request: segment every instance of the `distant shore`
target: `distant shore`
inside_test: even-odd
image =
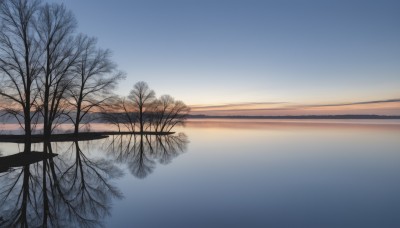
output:
[[[290,116],[245,116],[235,115],[225,116],[203,115],[190,115],[189,114],[188,119],[400,119],[400,116],[396,116],[376,115],[310,115]]]

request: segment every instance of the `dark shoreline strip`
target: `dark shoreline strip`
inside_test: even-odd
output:
[[[108,132],[86,132],[80,133],[76,135],[72,133],[64,134],[52,134],[50,139],[46,141],[52,142],[56,142],[79,141],[83,141],[101,139],[106,138],[110,135],[139,135],[142,133],[134,132],[119,132],[112,131]],[[0,142],[9,143],[24,143],[25,137],[24,135],[0,135]],[[43,135],[31,135],[31,143],[39,143],[45,141]],[[143,135],[160,135],[158,136],[174,134],[176,132],[143,132]]]

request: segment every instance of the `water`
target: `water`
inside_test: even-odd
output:
[[[146,139],[114,136],[107,139],[88,142],[70,143],[52,143],[52,149],[60,155],[53,161],[58,168],[54,176],[48,175],[47,180],[59,179],[66,198],[76,200],[71,203],[77,214],[69,215],[71,211],[60,198],[61,192],[52,196],[50,205],[59,206],[50,210],[63,212],[62,216],[52,216],[60,219],[59,224],[80,226],[77,215],[96,220],[93,226],[103,225],[107,227],[400,227],[400,165],[400,122],[392,120],[359,121],[341,120],[330,121],[322,120],[315,121],[309,120],[192,120],[183,128],[175,129],[185,134],[176,134],[171,138],[158,138],[153,136]],[[43,163],[52,164],[47,161],[30,166],[32,181],[29,185],[31,192],[51,192],[51,183],[42,188],[42,182],[35,184],[34,179],[43,180]],[[1,205],[0,218],[10,214],[22,183],[20,179],[16,189],[7,202]],[[79,167],[83,167],[90,190],[83,194],[77,184],[73,185],[73,181],[84,183],[79,176]],[[21,150],[16,144],[0,144],[3,156]],[[39,206],[30,206],[31,210],[42,211],[42,197],[36,195]],[[8,175],[7,180],[21,172],[21,168],[16,168],[13,175]],[[41,150],[42,145],[35,145],[34,150]],[[62,222],[62,218],[68,218],[69,223]],[[2,186],[5,177],[2,172]],[[96,200],[102,204],[93,204]]]

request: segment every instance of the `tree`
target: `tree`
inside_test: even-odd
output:
[[[35,15],[36,15],[40,6],[40,1],[36,0],[4,0],[0,6],[0,18],[1,22],[0,39],[0,79],[2,87],[0,90],[0,96],[4,98],[8,101],[8,105],[5,109],[9,114],[14,115],[25,132],[25,147],[29,152],[32,119],[36,116],[36,112],[32,113],[39,92],[35,86],[35,81],[40,73],[40,58],[42,54],[38,44],[37,35],[34,28],[36,21]]]
[[[144,82],[139,82],[134,85],[127,100],[123,98],[115,100],[113,106],[114,113],[109,113],[104,115],[104,120],[111,120],[120,130],[120,125],[121,125],[133,132],[135,131],[135,126],[138,121],[139,125],[139,132],[143,133],[146,130],[158,132],[169,132],[176,126],[182,125],[184,124],[190,109],[184,102],[175,100],[174,98],[169,95],[164,95],[157,99],[155,98],[155,94],[153,90],[149,89],[148,85]],[[120,110],[117,112],[114,110]]]
[[[175,101],[175,99],[168,95],[163,95],[158,99],[154,102],[152,114],[152,121],[151,121],[154,131],[159,132],[171,131],[174,126],[183,125],[185,121],[190,110],[191,109],[181,101]]]
[[[129,130],[129,131],[134,132],[136,127],[136,116],[137,116],[135,112],[133,102],[125,97],[115,97],[114,99],[110,99],[108,106],[107,104],[107,109],[102,114],[102,119],[108,123],[115,125],[118,129],[120,132],[122,127]]]
[[[150,89],[146,82],[140,81],[135,84],[128,97],[131,101],[133,101],[135,107],[138,115],[140,128],[140,132],[143,133],[144,131],[144,125],[146,120],[146,116],[147,112],[151,107],[155,98],[155,94],[153,90]]]
[[[71,86],[71,82],[73,78],[72,73],[72,68],[76,63],[80,53],[80,47],[81,37],[74,38],[74,33],[77,23],[71,12],[67,10],[63,5],[57,4],[45,4],[39,11],[38,21],[36,27],[40,43],[40,47],[43,51],[43,60],[41,61],[43,70],[41,76],[38,81],[39,87],[41,92],[38,106],[41,106],[41,110],[43,117],[43,130],[45,138],[49,138],[54,127],[57,126],[54,122],[66,112],[66,106],[64,101],[67,89]]]
[[[116,85],[119,79],[123,78],[123,73],[116,71],[116,66],[110,59],[110,51],[98,49],[96,45],[96,40],[83,35],[76,36],[75,31],[77,23],[72,13],[61,4],[43,4],[38,0],[5,0],[0,2],[0,20],[1,24],[0,39],[0,82],[2,86],[0,90],[0,97],[4,98],[1,103],[6,104],[4,109],[9,116],[14,116],[25,131],[25,142],[27,150],[35,122],[39,117],[38,113],[42,113],[43,121],[43,131],[45,138],[49,138],[55,127],[69,119],[75,124],[75,134],[79,131],[80,124],[88,120],[88,113],[101,109],[104,105],[104,101],[111,97],[112,90]]]
[[[118,81],[124,77],[124,73],[116,71],[116,64],[111,61],[110,58],[111,54],[109,50],[96,49],[96,39],[93,38],[83,37],[83,41],[81,42],[82,50],[74,71],[75,76],[71,86],[68,90],[71,97],[70,103],[75,111],[75,116],[70,118],[74,125],[74,133],[78,134],[80,126],[87,114],[96,110],[101,110],[106,101],[112,97],[112,91],[116,86]],[[90,120],[85,121],[89,122]]]

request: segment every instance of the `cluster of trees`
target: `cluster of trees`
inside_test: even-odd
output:
[[[183,125],[189,113],[190,109],[184,102],[175,99],[169,95],[163,95],[156,99],[155,93],[145,82],[141,81],[136,83],[128,96],[123,98],[118,98],[112,101],[112,105],[111,106],[113,110],[120,110],[116,113],[111,111],[105,112],[103,118],[108,122],[115,124],[119,130],[124,129],[134,132],[143,132],[147,131],[158,132],[169,132],[176,126]]]
[[[144,81],[136,83],[129,96],[121,99],[112,94],[118,82],[125,77],[112,60],[110,51],[97,47],[96,39],[77,32],[77,23],[72,13],[61,4],[55,3],[44,3],[39,0],[0,0],[0,110],[15,119],[25,131],[24,152],[31,152],[31,140],[32,132],[40,122],[45,139],[49,139],[54,129],[64,123],[74,123],[74,133],[78,133],[81,126],[97,113],[103,113],[102,117],[120,128],[125,127],[133,132],[143,132],[147,131],[168,132],[175,126],[183,124],[190,109],[182,102],[174,100],[171,96],[166,95],[156,98],[155,94]],[[0,226],[13,227],[17,226],[26,227],[30,224],[34,226],[65,226],[65,224],[79,224],[79,226],[98,226],[97,220],[109,213],[111,197],[120,198],[122,194],[108,181],[121,175],[116,166],[105,160],[90,161],[75,141],[71,148],[75,148],[72,161],[65,158],[58,160],[51,158],[42,162],[25,166],[0,176],[0,203],[3,207],[0,211]],[[165,162],[179,153],[174,144],[184,145],[186,141],[182,134],[175,137],[157,138],[157,144],[147,144],[159,152],[158,154],[152,150],[151,155]],[[141,143],[136,143],[134,161],[143,167],[145,155],[145,141],[150,139],[141,135]],[[45,141],[42,148],[45,153],[54,153],[50,143]],[[143,169],[139,168],[134,172],[139,176],[145,176]]]
[[[0,103],[2,111],[16,119],[25,132],[25,145],[29,146],[32,133],[38,123],[42,123],[44,137],[49,139],[54,129],[61,124],[69,122],[74,124],[74,131],[77,135],[83,123],[87,123],[93,112],[99,113],[114,110],[115,114],[105,114],[104,118],[116,124],[120,127],[124,126],[133,131],[170,131],[174,126],[182,124],[190,110],[183,102],[174,100],[171,96],[165,95],[157,99],[154,92],[143,82],[138,82],[134,87],[129,96],[125,98],[117,98],[113,95],[113,91],[119,80],[124,78],[125,74],[118,70],[116,65],[111,59],[111,54],[109,50],[105,50],[97,47],[96,39],[77,32],[77,23],[72,13],[61,4],[55,3],[43,3],[39,0],[1,0],[0,5]]]
[[[118,80],[123,78],[124,74],[118,71],[115,64],[110,59],[110,51],[97,48],[96,39],[76,32],[77,23],[72,13],[66,9],[63,5],[55,3],[43,3],[38,0],[2,0],[0,4],[0,80],[1,87],[0,91],[1,103],[5,112],[14,117],[24,129],[27,141],[29,139],[38,119],[43,120],[43,132],[46,137],[50,136],[53,129],[63,122],[70,120],[75,126],[75,132],[77,132],[82,119],[90,112],[99,107],[110,95]]]

